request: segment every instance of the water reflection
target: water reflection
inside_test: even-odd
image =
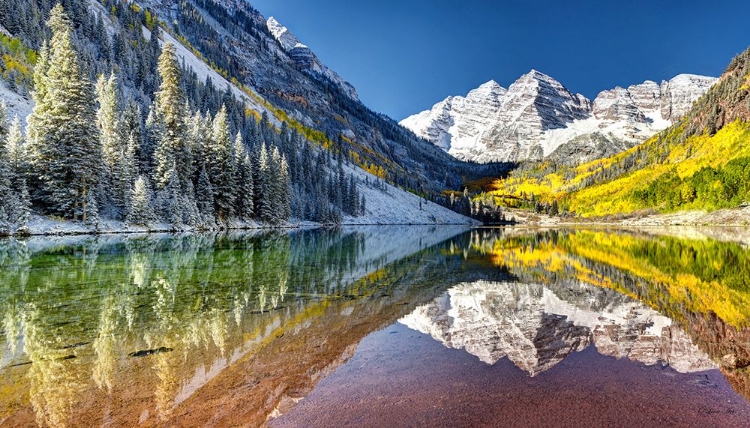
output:
[[[392,263],[463,231],[459,228],[393,230],[387,229],[340,232],[325,231],[228,236],[208,235],[44,239],[4,241],[0,248],[0,312],[2,319],[0,342],[2,382],[0,400],[0,421],[13,425],[78,426],[84,421],[100,424],[110,420],[125,425],[165,423],[175,416],[175,408],[233,364],[292,329],[304,330],[335,301],[362,298],[388,280]],[[392,233],[392,239],[382,240],[382,232]]]
[[[534,376],[555,366],[570,354],[594,345],[601,354],[638,361],[651,365],[661,362],[670,365],[679,372],[692,372],[715,368],[714,363],[692,343],[687,335],[669,319],[633,299],[613,291],[580,283],[547,287],[540,284],[480,282],[457,285],[435,300],[418,308],[400,321],[410,328],[430,335],[447,346],[468,351],[487,364],[493,364],[505,356],[518,367]]]
[[[511,230],[411,227],[253,234],[33,239],[0,242],[0,422],[14,426],[141,425],[145,426],[226,424],[256,425],[288,409],[352,355],[361,338],[398,320],[452,347],[463,348],[490,364],[505,356],[533,376],[552,367],[571,354],[593,344],[603,354],[653,364],[661,362],[686,373],[718,366],[736,389],[750,398],[747,367],[750,363],[750,252],[738,243],[605,231],[560,231],[524,232]]]

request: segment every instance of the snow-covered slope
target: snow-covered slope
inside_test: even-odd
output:
[[[8,120],[12,120],[17,115],[21,120],[23,125],[25,125],[27,116],[30,114],[33,107],[33,102],[30,100],[12,91],[3,80],[0,79],[0,100],[6,104]]]
[[[610,155],[631,147],[669,126],[685,114],[692,104],[716,82],[716,78],[683,74],[660,84],[650,81],[624,88],[619,87],[601,92],[593,102],[581,95],[572,93],[556,80],[533,69],[513,83],[507,91],[492,80],[474,90],[466,97],[450,97],[428,110],[406,118],[400,124],[460,159],[478,162],[537,160],[550,156],[564,162],[573,163]]]
[[[335,72],[322,63],[312,51],[309,47],[299,41],[296,36],[289,31],[286,27],[282,25],[273,17],[269,17],[267,21],[267,26],[272,35],[279,41],[282,47],[290,56],[295,62],[298,68],[316,75],[323,77],[337,85],[342,92],[354,100],[358,100],[358,95],[355,88]]]
[[[680,372],[700,371],[715,367],[714,363],[690,341],[689,337],[668,318],[635,300],[611,290],[580,284],[554,290],[539,284],[480,282],[458,284],[435,300],[419,308],[399,321],[412,329],[428,334],[448,347],[465,350],[489,365],[506,356],[517,366],[533,376],[556,365],[572,352],[580,351],[593,344],[601,354],[638,361],[650,365],[662,361]]]
[[[480,223],[413,194],[382,182],[378,187],[365,185],[364,182],[375,183],[376,177],[361,169],[349,165],[345,167],[346,172],[354,175],[360,183],[358,188],[366,201],[366,211],[364,215],[357,217],[346,217],[343,223],[349,225],[428,225],[433,224],[476,225]]]

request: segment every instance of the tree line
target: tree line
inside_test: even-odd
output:
[[[95,86],[78,52],[74,24],[59,4],[52,8],[47,24],[51,37],[42,42],[34,69],[32,97],[35,104],[24,135],[17,117],[8,125],[3,111],[0,133],[0,228],[24,230],[32,207],[40,212],[95,225],[104,217],[142,226],[161,221],[179,228],[185,225],[200,228],[224,227],[250,221],[279,224],[292,217],[327,222],[340,221],[343,215],[361,215],[366,203],[359,193],[357,178],[343,173],[342,156],[311,148],[301,137],[284,126],[277,130],[265,116],[255,121],[230,92],[217,90],[209,78],[204,85],[197,76],[179,63],[175,47],[168,43],[160,48],[156,26],[145,50],[158,59],[155,65],[158,82],[145,113],[142,93],[147,84],[133,85],[136,73],[125,73],[129,85],[122,85],[116,66],[106,75],[100,73]]]

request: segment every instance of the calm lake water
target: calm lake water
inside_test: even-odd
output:
[[[750,251],[732,230],[706,232],[692,229],[661,231],[474,229],[455,227],[377,227],[322,231],[215,235],[66,237],[0,241],[0,426],[96,427],[269,426],[277,427],[388,426],[750,426]]]

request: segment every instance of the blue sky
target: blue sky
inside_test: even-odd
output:
[[[321,60],[356,87],[363,102],[373,110],[385,113],[398,120],[429,107],[449,95],[462,95],[492,78],[505,87],[533,68],[552,76],[572,91],[581,93],[592,99],[602,90],[653,80],[668,79],[682,72],[718,76],[733,56],[745,49],[750,43],[747,1],[641,0],[620,1],[598,0],[517,1],[461,0],[249,0],[265,17],[274,16],[315,52]]]

